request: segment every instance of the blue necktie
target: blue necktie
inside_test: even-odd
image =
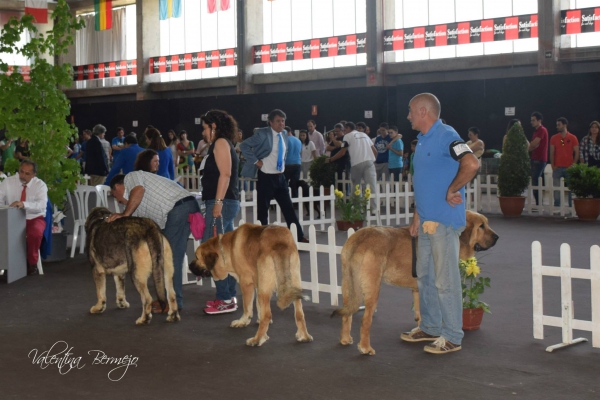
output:
[[[281,133],[278,133],[279,143],[278,151],[277,166],[277,170],[281,172],[283,171],[283,139]]]

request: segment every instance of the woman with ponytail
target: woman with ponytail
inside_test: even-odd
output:
[[[201,181],[202,185],[202,195],[206,208],[206,226],[202,241],[203,243],[214,236],[213,227],[216,227],[216,234],[223,234],[233,230],[233,222],[239,211],[240,207],[238,185],[238,165],[239,161],[234,146],[238,129],[236,120],[224,111],[218,110],[211,110],[201,117],[203,129],[203,136],[212,138],[212,142],[205,157],[204,170]],[[224,280],[214,280],[217,289],[216,300],[207,302],[204,312],[211,315],[233,312],[237,310],[236,291],[236,280],[229,274]]]

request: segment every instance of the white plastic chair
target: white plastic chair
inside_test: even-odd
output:
[[[104,185],[96,185],[95,187],[98,194],[96,205],[97,206],[105,207],[112,211],[117,213],[121,212],[120,204],[116,198],[112,197],[111,192],[110,186]],[[114,205],[114,210],[109,205],[109,195],[113,199]]]
[[[93,193],[99,196],[94,186],[79,185],[73,193],[76,201],[77,209],[77,213],[74,206],[73,206],[72,195],[67,196],[72,213],[73,214],[74,226],[73,240],[71,250],[71,258],[74,257],[78,239],[80,239],[80,254],[83,254],[86,239],[85,228],[85,224],[89,211],[88,203],[90,194]]]

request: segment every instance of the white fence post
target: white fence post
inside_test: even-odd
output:
[[[585,338],[573,339],[573,329],[588,331],[592,332],[592,347],[600,347],[600,247],[596,245],[590,249],[591,269],[577,269],[571,268],[571,254],[569,245],[565,243],[561,245],[560,251],[561,267],[542,266],[541,244],[537,241],[532,243],[532,267],[533,289],[533,315],[534,339],[543,339],[543,333],[544,325],[562,327],[562,343],[546,347],[547,352],[575,344],[589,341]],[[575,319],[572,295],[571,279],[589,279],[591,284],[592,321]],[[542,279],[543,275],[561,277],[561,317],[543,315],[543,294]]]

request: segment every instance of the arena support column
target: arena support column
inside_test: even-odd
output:
[[[263,44],[263,0],[237,0],[237,49],[238,81],[237,90],[238,94],[248,94],[256,92],[256,88],[253,82],[253,74],[259,66],[254,66],[254,46]]]
[[[136,0],[136,13],[137,25],[136,29],[137,43],[137,85],[136,100],[147,100],[158,97],[152,93],[149,87],[150,83],[159,81],[159,74],[155,74],[151,75],[149,69],[149,59],[160,54],[160,38],[159,19],[159,8],[156,0]]]
[[[561,0],[538,0],[538,71],[539,75],[546,75],[560,73],[565,67],[560,61],[560,30]]]
[[[384,84],[383,67],[383,39],[384,17],[384,4],[385,0],[373,0],[366,2],[366,23],[367,27],[366,38],[366,49],[367,59],[366,74],[367,86],[381,86]]]

